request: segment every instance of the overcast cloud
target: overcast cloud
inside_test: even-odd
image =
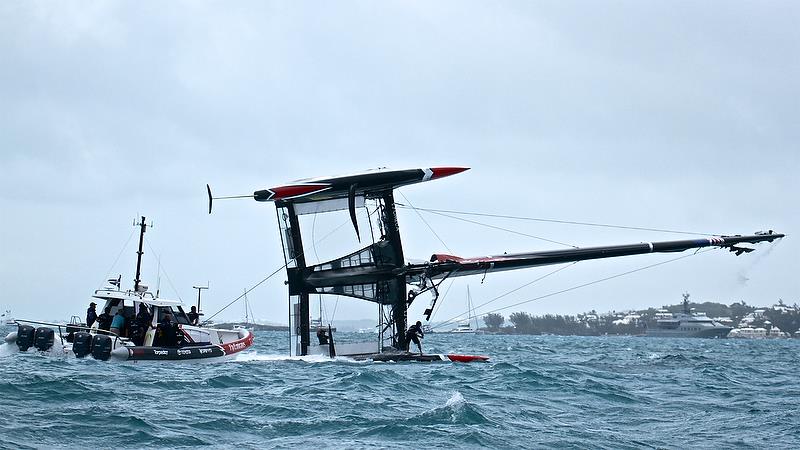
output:
[[[213,216],[206,215],[205,182],[220,195],[245,194],[293,179],[350,172],[381,166],[397,168],[463,165],[473,170],[449,178],[400,190],[415,206],[712,233],[745,233],[770,228],[789,234],[785,241],[738,258],[724,251],[710,252],[506,310],[551,313],[637,308],[678,302],[686,290],[695,300],[800,303],[797,256],[800,247],[797,174],[800,167],[800,8],[796,2],[165,2],[65,2],[9,1],[0,5],[0,308],[11,308],[17,317],[55,319],[83,313],[90,295],[109,276],[121,273],[127,286],[134,276],[134,239],[122,250],[138,214],[156,222],[147,235],[145,278],[151,287],[157,284],[155,252],[162,258],[161,294],[192,301],[194,284],[210,282],[205,310],[213,312],[283,264],[273,205],[244,200],[217,204]],[[555,248],[554,244],[431,215],[424,216],[453,253],[465,256]],[[603,261],[583,262],[499,300],[482,312],[681,256],[648,255]],[[676,239],[681,235],[494,220],[496,225],[578,246]],[[467,283],[477,304],[538,279],[555,268],[541,268],[456,281],[435,319],[444,320],[463,311]],[[446,249],[412,210],[399,211],[407,257],[423,259]],[[288,312],[283,272],[249,295],[256,318],[284,323]],[[335,318],[374,318],[374,307],[342,298]],[[352,239],[352,230],[344,226],[332,241]],[[418,317],[428,300],[419,299],[410,315]],[[326,233],[322,219],[313,225],[317,237]],[[237,307],[222,316],[240,317],[244,309]],[[337,300],[325,301],[330,314]]]

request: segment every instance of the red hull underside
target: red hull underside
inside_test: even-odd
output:
[[[489,356],[473,355],[449,354],[448,353],[447,357],[450,361],[457,362],[483,362],[489,360]]]

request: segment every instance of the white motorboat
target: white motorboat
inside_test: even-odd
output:
[[[32,347],[40,351],[69,354],[81,358],[91,355],[94,359],[105,360],[137,361],[146,360],[173,360],[222,359],[249,348],[253,342],[253,333],[245,328],[231,330],[211,328],[203,325],[192,325],[180,301],[165,299],[152,294],[139,280],[140,274],[143,239],[146,227],[142,216],[140,237],[135,284],[133,289],[125,290],[120,289],[120,279],[109,280],[110,285],[95,291],[92,297],[103,304],[101,311],[106,311],[111,317],[122,316],[113,329],[107,326],[109,320],[98,320],[88,326],[75,316],[68,325],[31,320],[17,319],[18,330],[7,335],[5,339],[9,345],[15,344],[20,351],[27,351]],[[146,311],[148,313],[137,316],[137,312]]]

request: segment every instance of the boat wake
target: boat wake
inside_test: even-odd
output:
[[[333,362],[340,363],[364,363],[364,361],[357,361],[350,358],[337,356],[333,358],[323,355],[289,356],[282,354],[260,354],[256,352],[239,353],[232,361],[237,362],[271,361],[277,362],[290,361],[301,361],[309,363],[329,363]]]
[[[7,343],[3,343],[1,344],[0,345],[0,357],[5,357],[10,355],[14,353],[18,353],[16,346],[12,346],[11,344]]]
[[[55,345],[47,350],[45,351],[41,351],[31,348],[24,352],[20,352],[15,343],[6,342],[1,344],[0,345],[0,358],[15,355],[22,353],[44,355],[50,357],[62,357],[62,358],[71,356],[65,351],[63,346]]]

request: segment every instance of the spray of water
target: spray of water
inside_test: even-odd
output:
[[[767,257],[772,253],[775,248],[780,244],[781,240],[778,240],[771,245],[767,247],[765,251],[755,252],[755,257],[747,259],[750,262],[737,273],[737,282],[739,286],[745,287],[750,278],[748,277],[749,273]]]

